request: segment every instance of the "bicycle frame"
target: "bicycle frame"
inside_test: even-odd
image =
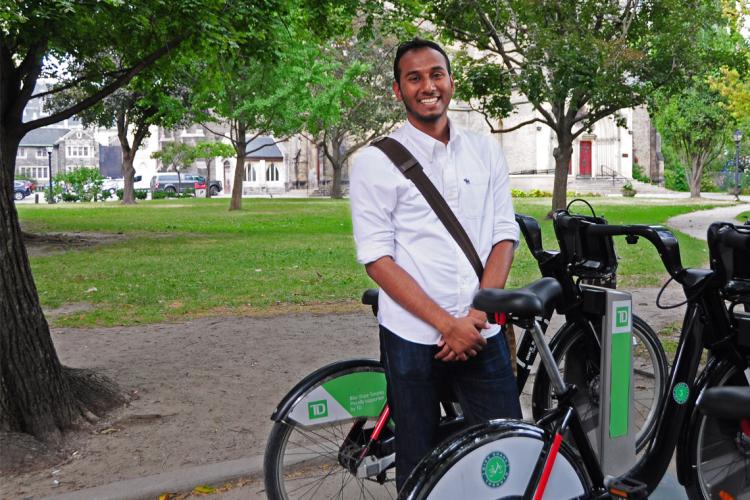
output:
[[[603,226],[591,225],[587,228],[593,234],[625,235],[632,239],[633,235],[643,236],[654,244],[671,276],[681,283],[688,301],[680,337],[669,378],[669,397],[661,403],[658,411],[656,433],[647,450],[637,464],[619,479],[645,484],[649,494],[654,490],[668,469],[673,452],[686,432],[699,392],[711,377],[711,372],[721,360],[727,360],[744,369],[749,368],[745,353],[740,352],[730,324],[726,307],[719,292],[720,284],[714,271],[697,269],[687,270],[681,267],[677,243],[673,236],[663,229],[644,226]],[[570,430],[585,467],[594,485],[604,486],[602,472],[587,436],[580,427],[580,419],[570,400],[569,387],[558,387],[558,381],[555,389],[563,391],[558,397],[561,404],[540,420],[540,425],[560,419],[561,414],[566,414],[561,427],[570,422]],[[705,370],[699,374],[698,370],[704,347],[708,349],[712,357]],[[542,361],[548,371],[560,372],[555,363],[542,353]],[[545,465],[541,457],[532,477],[538,480]],[[593,498],[609,498],[609,493],[592,493]],[[540,345],[539,350],[549,351],[549,347]],[[572,218],[568,215],[564,224],[570,224]],[[537,333],[534,341],[544,342]]]

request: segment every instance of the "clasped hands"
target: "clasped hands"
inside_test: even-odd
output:
[[[453,361],[465,361],[477,355],[487,343],[486,339],[481,334],[482,330],[490,328],[487,318],[486,313],[473,308],[471,308],[466,316],[453,319],[441,332],[442,336],[437,345],[440,349],[435,356],[436,359],[446,362]]]

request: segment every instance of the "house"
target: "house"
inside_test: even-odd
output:
[[[39,185],[49,184],[49,171],[51,167],[53,176],[60,171],[60,153],[58,141],[71,131],[66,128],[49,128],[45,127],[33,130],[27,133],[21,140],[16,154],[15,171],[15,176],[21,176],[36,180]]]

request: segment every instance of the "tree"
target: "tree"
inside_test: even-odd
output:
[[[352,39],[331,46],[330,53],[334,54],[340,65],[336,72],[338,76],[353,65],[363,62],[367,64],[367,69],[353,79],[361,94],[357,99],[341,106],[339,120],[326,126],[320,123],[321,132],[317,135],[325,156],[331,163],[333,171],[331,198],[342,198],[341,177],[343,165],[353,154],[376,138],[386,134],[399,122],[403,120],[403,108],[393,97],[390,90],[393,54],[397,42],[386,37],[377,36],[373,39],[369,38]]]
[[[722,154],[735,121],[725,108],[726,102],[719,93],[711,89],[705,79],[696,78],[692,86],[682,91],[662,99],[655,99],[659,102],[655,118],[656,126],[663,138],[675,151],[684,167],[686,181],[692,197],[700,197],[701,183],[705,166]]]
[[[234,148],[230,145],[222,142],[202,141],[192,146],[188,153],[188,161],[192,163],[197,160],[205,160],[207,172],[206,179],[206,198],[210,198],[211,194],[210,184],[211,178],[211,163],[215,157],[231,157],[235,152]]]
[[[183,102],[189,90],[172,79],[175,67],[184,59],[172,56],[168,61],[160,61],[152,67],[137,76],[126,86],[117,90],[93,106],[78,114],[84,125],[88,126],[93,124],[108,128],[115,127],[122,152],[123,204],[135,204],[134,187],[135,170],[134,163],[136,154],[143,142],[149,135],[150,125],[172,127],[180,123],[186,112]],[[45,108],[55,110],[63,108],[79,99],[86,91],[80,87],[62,92],[47,101]]]
[[[168,142],[158,151],[152,153],[151,157],[161,161],[161,165],[162,169],[166,170],[170,168],[178,175],[177,194],[180,195],[181,177],[181,172],[189,167],[193,162],[193,149],[190,145],[180,142]]]
[[[712,0],[666,0],[636,1],[590,0],[572,2],[561,0],[517,0],[506,2],[475,0],[468,3],[457,0],[438,0],[428,5],[424,14],[451,41],[459,42],[474,51],[463,56],[463,73],[458,83],[468,83],[458,89],[458,96],[471,102],[485,115],[495,133],[509,132],[533,123],[545,124],[553,129],[558,143],[553,151],[555,174],[552,209],[565,208],[568,167],[573,150],[573,140],[592,127],[597,121],[622,109],[642,104],[654,89],[680,87],[695,68],[695,48],[688,33],[694,33],[715,22],[720,17],[720,8]],[[534,108],[536,116],[511,128],[496,128],[491,121],[504,118],[513,107],[510,101],[512,93],[521,93]]]
[[[194,101],[194,108],[201,111],[197,115],[203,119],[203,126],[215,135],[227,139],[235,149],[236,161],[230,210],[240,210],[245,159],[251,152],[246,149],[252,141],[262,135],[272,135],[281,139],[304,130],[314,130],[339,119],[341,103],[348,103],[357,90],[350,82],[362,68],[362,64],[355,64],[336,75],[340,64],[326,57],[319,48],[305,41],[304,34],[297,33],[290,36],[272,59],[244,57],[241,51],[230,57],[218,58],[215,64],[202,71],[205,86],[197,92]],[[214,123],[226,123],[228,130],[222,130]]]
[[[53,442],[81,417],[92,420],[122,398],[111,382],[92,373],[63,367],[54,350],[47,322],[43,314],[23,241],[17,213],[11,197],[11,183],[15,169],[15,158],[20,140],[29,131],[70,117],[87,109],[113,93],[167,54],[172,55],[182,47],[198,47],[204,44],[229,44],[239,40],[249,45],[253,39],[261,52],[269,46],[273,34],[265,31],[266,18],[283,14],[283,6],[273,0],[261,2],[240,2],[246,10],[255,9],[255,15],[246,17],[241,33],[226,26],[226,17],[236,15],[229,4],[207,0],[182,0],[155,2],[145,0],[84,2],[75,0],[51,0],[36,2],[6,0],[0,12],[0,326],[0,432],[24,433]],[[75,87],[88,89],[81,98],[48,116],[22,122],[23,110],[31,98],[49,96]],[[50,90],[34,95],[34,87],[40,76],[54,77],[57,83]]]

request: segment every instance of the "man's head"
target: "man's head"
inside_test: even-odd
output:
[[[410,120],[425,124],[436,122],[447,115],[448,106],[454,92],[454,85],[448,57],[444,50],[436,43],[418,38],[399,44],[394,61],[394,78],[393,89],[397,98],[403,102]]]

